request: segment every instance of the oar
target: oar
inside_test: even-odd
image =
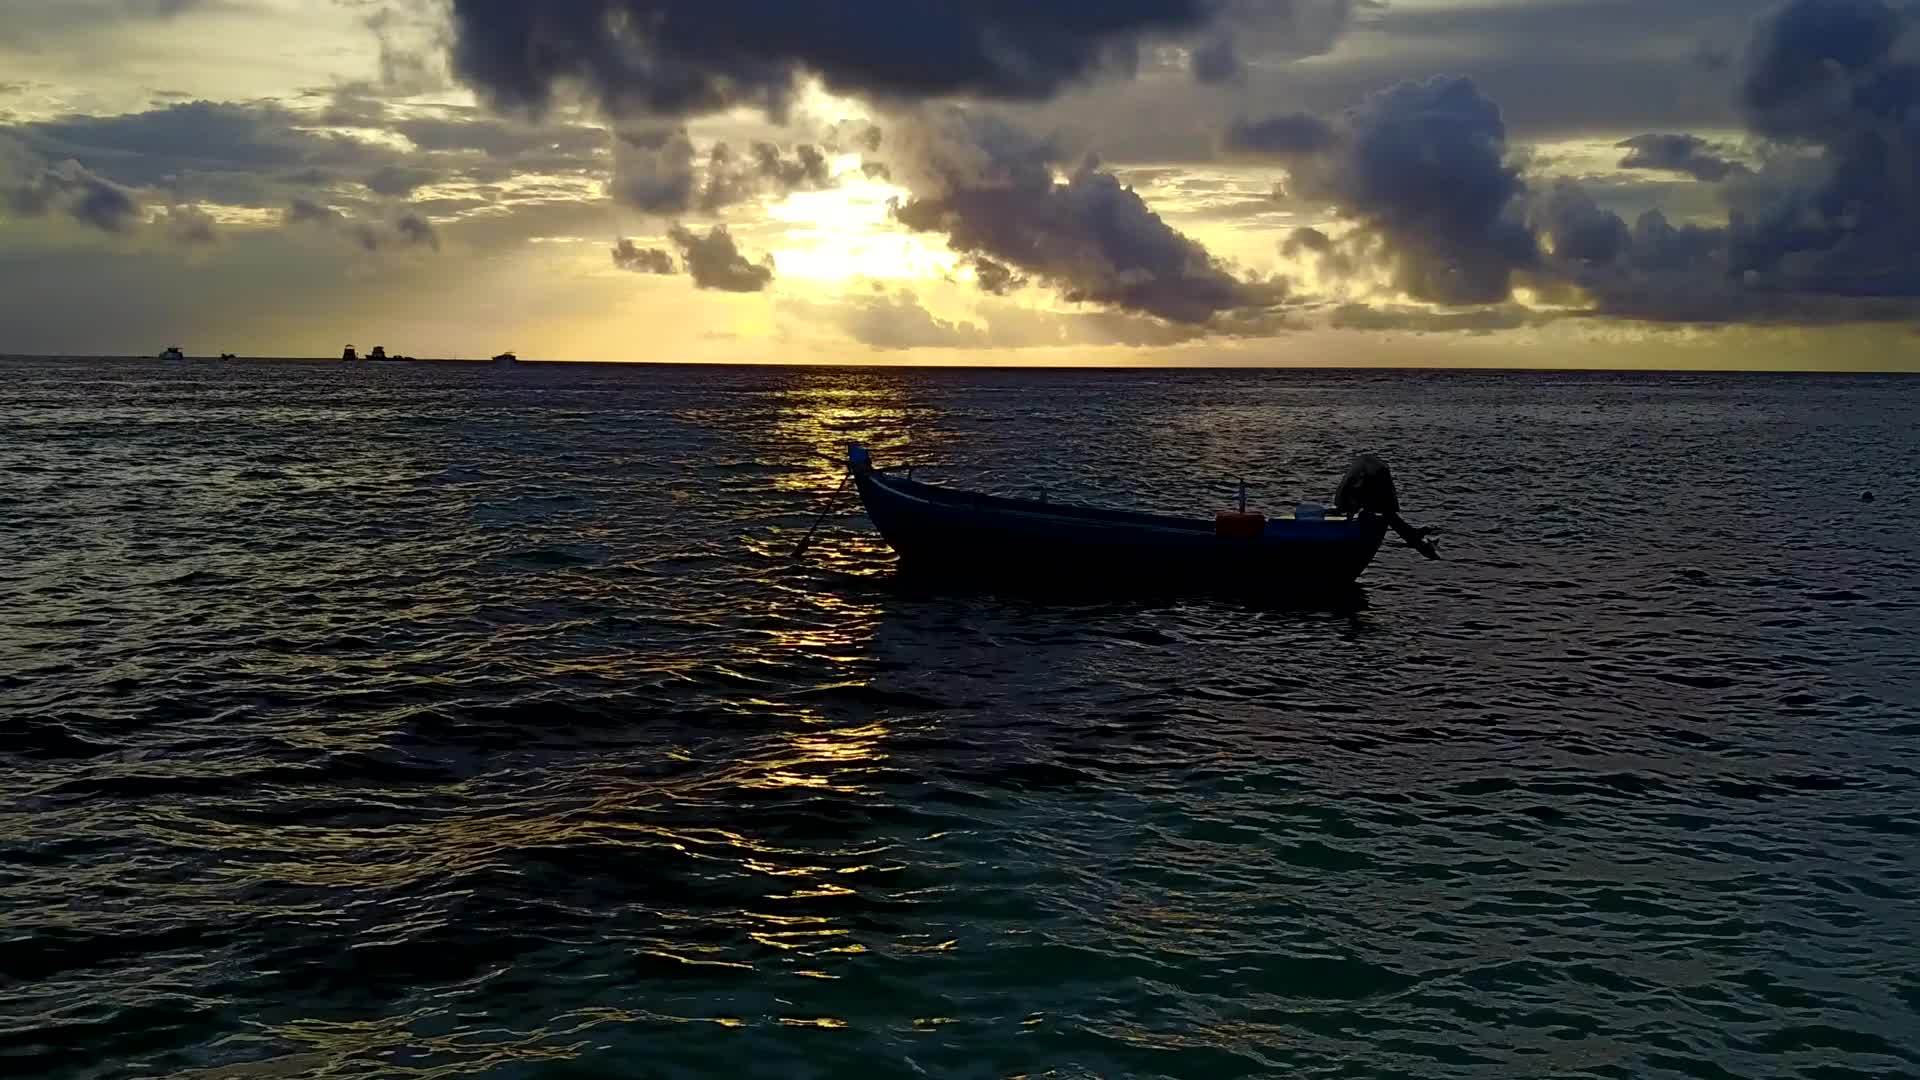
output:
[[[797,547],[790,558],[790,562],[798,560],[806,551],[820,526],[832,511],[852,476],[850,472],[843,476],[840,484],[829,498],[813,525]]]

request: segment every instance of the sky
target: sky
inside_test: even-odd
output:
[[[1920,4],[1886,0],[846,0],[0,0],[0,353],[149,355],[177,342],[193,355],[336,356],[347,343],[419,356],[677,362],[1920,369]]]

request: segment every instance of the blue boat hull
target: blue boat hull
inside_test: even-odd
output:
[[[1217,535],[1214,522],[993,497],[920,483],[870,468],[856,467],[853,474],[869,518],[899,556],[902,570],[917,574],[1047,584],[1155,585],[1173,583],[1202,583],[1258,592],[1327,592],[1351,585],[1368,566],[1381,545],[1388,525],[1377,516],[1319,521],[1273,520],[1259,537],[1236,538]]]

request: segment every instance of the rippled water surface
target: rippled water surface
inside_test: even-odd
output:
[[[1362,1076],[1846,1077],[1920,1074],[1920,379],[1379,373],[898,371],[10,361],[0,372],[0,1074],[29,1076]],[[800,566],[787,561],[856,437],[929,480],[1177,512],[1212,512],[1243,475],[1262,504],[1325,496],[1352,449],[1377,449],[1394,464],[1411,519],[1448,529],[1444,563],[1386,547],[1351,604],[1303,612],[1202,597],[1079,601],[955,594],[895,582],[888,551],[846,501]]]

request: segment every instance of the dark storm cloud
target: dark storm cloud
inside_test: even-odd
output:
[[[470,111],[449,110],[442,116],[387,117],[378,129],[411,140],[418,149],[403,149],[390,140],[356,138],[326,127],[325,111],[303,112],[268,103],[221,103],[194,101],[135,113],[107,116],[77,116],[0,126],[0,137],[10,138],[47,161],[76,160],[89,171],[123,187],[162,194],[167,201],[268,208],[284,206],[292,195],[354,183],[387,198],[407,198],[423,186],[453,181],[488,186],[521,175],[581,176],[605,167],[606,131],[582,125],[553,124],[540,127],[502,122]],[[369,115],[354,118],[356,125],[377,120]]]
[[[290,226],[299,225],[311,225],[323,227],[332,227],[344,221],[344,216],[337,211],[309,199],[296,197],[287,206],[283,212],[283,223]]]
[[[700,200],[700,209],[711,213],[766,193],[784,195],[795,191],[822,190],[832,185],[829,163],[821,149],[808,143],[795,147],[793,158],[786,158],[775,144],[761,141],[751,144],[745,157],[736,153],[725,143],[716,144],[709,155],[705,181]]]
[[[677,267],[671,254],[662,249],[639,247],[632,239],[622,238],[611,252],[613,264],[618,268],[638,273],[668,275],[676,272]]]
[[[473,115],[463,110],[449,110],[447,115],[435,117],[412,117],[392,121],[389,127],[426,151],[472,151],[503,161],[556,155],[569,160],[590,159],[604,148],[606,134],[601,128],[575,124],[527,125]]]
[[[711,214],[765,194],[784,195],[794,191],[823,189],[833,184],[827,157],[817,146],[801,143],[789,158],[772,142],[753,142],[744,154],[722,141],[709,149],[704,164],[696,167],[696,149],[684,129],[670,131],[621,132],[616,138],[611,192],[617,203],[645,213],[672,217],[696,210]]]
[[[1213,36],[1193,49],[1190,59],[1191,69],[1196,80],[1203,84],[1214,85],[1240,82],[1245,74],[1245,65],[1230,34],[1223,33]]]
[[[1104,68],[1133,69],[1142,37],[1196,31],[1225,6],[1225,0],[1112,0],[1102,3],[952,3],[933,0],[844,0],[826,5],[784,0],[544,0],[453,0],[452,72],[497,106],[539,112],[549,107],[561,85],[578,86],[614,115],[643,111],[674,116],[747,106],[783,115],[802,76],[815,75],[834,91],[905,102],[950,95],[1009,100],[1043,100]]]
[[[125,189],[91,174],[70,161],[55,169],[51,175],[57,175],[67,191],[66,212],[76,220],[106,232],[121,232],[132,228],[139,219],[139,205],[133,195]]]
[[[431,183],[440,178],[438,173],[431,170],[405,167],[396,165],[386,165],[366,177],[363,182],[368,189],[380,195],[396,197],[406,197],[411,195],[415,189]]]
[[[1744,54],[1739,97],[1752,134],[1766,142],[1760,169],[1728,168],[1721,191],[1730,210],[1725,227],[1675,226],[1656,210],[1642,214],[1631,229],[1570,190],[1555,189],[1535,217],[1555,250],[1554,272],[1591,295],[1600,313],[1658,320],[1821,323],[1913,317],[1920,294],[1920,33],[1917,10],[1876,0],[1792,0],[1759,20]],[[1664,161],[1694,161],[1702,155],[1698,139],[1667,137],[1635,148]]]
[[[1616,258],[1560,267],[1605,313],[1687,321],[1819,322],[1912,317],[1920,294],[1920,59],[1920,9],[1873,0],[1792,0],[1759,20],[1744,53],[1739,100],[1752,135],[1771,142],[1758,170],[1728,169],[1722,191],[1730,210],[1726,227],[1674,226],[1656,211],[1641,215]],[[1607,227],[1590,207],[1573,224],[1549,225],[1578,247]],[[1652,153],[1684,161],[1698,157],[1699,146],[1683,140],[1658,147]]]
[[[1630,151],[1618,162],[1621,168],[1667,171],[1691,176],[1701,181],[1716,182],[1737,171],[1745,171],[1745,167],[1724,157],[1715,144],[1694,135],[1654,133],[1636,136],[1620,142],[1616,147]]]
[[[218,235],[213,217],[199,207],[187,205],[178,205],[169,208],[160,222],[170,242],[181,246],[192,247],[209,246],[218,243]]]
[[[1534,198],[1528,216],[1538,230],[1551,238],[1552,252],[1557,259],[1581,263],[1612,263],[1631,247],[1631,235],[1624,221],[1617,215],[1600,207],[1581,185],[1562,179]]]
[[[831,178],[826,157],[817,147],[807,144],[796,146],[793,159],[783,159],[779,147],[767,142],[757,142],[752,145],[752,155],[757,175],[762,179],[776,185],[781,191],[816,190],[828,186]]]
[[[375,128],[384,126],[389,114],[386,102],[374,93],[372,88],[362,82],[338,86],[331,92],[329,103],[320,114],[320,123],[332,127],[356,127]]]
[[[613,174],[609,192],[617,204],[646,213],[667,216],[684,213],[693,203],[696,191],[693,142],[684,130],[617,133],[614,144]]]
[[[1736,212],[1731,222],[1731,269],[1764,287],[1861,296],[1920,297],[1920,8],[1870,0],[1793,0],[1762,22],[1748,49],[1740,89],[1742,106],[1754,133],[1816,153],[1826,172],[1820,182],[1781,189],[1765,175],[1732,193]]]
[[[976,256],[968,261],[974,272],[978,286],[982,291],[1003,296],[1024,287],[1028,281],[1003,264],[982,256]]]
[[[82,33],[117,22],[168,19],[196,10],[235,7],[233,0],[51,0],[37,3],[32,0],[15,0],[0,6],[0,45],[36,46],[42,38],[77,32]]]
[[[1054,178],[1058,148],[991,116],[948,108],[924,117],[911,134],[909,187],[918,194],[895,209],[896,219],[914,230],[945,233],[952,249],[1024,270],[1059,288],[1068,300],[1118,307],[1181,323],[1202,323],[1224,311],[1277,304],[1284,290],[1278,285],[1241,281],[1199,244],[1166,224],[1137,194],[1091,160],[1080,165],[1062,183]]]
[[[379,47],[379,86],[383,92],[398,96],[411,96],[445,88],[445,71],[435,57],[429,55],[428,46],[438,35],[434,5],[423,3],[382,4],[363,19],[363,23],[376,37]]]
[[[1275,115],[1259,121],[1240,120],[1230,128],[1225,139],[1225,146],[1228,151],[1241,154],[1308,155],[1330,149],[1338,139],[1331,125],[1314,116],[1302,113],[1288,113]]]
[[[1517,215],[1515,204],[1525,185],[1507,158],[1505,126],[1499,110],[1468,79],[1437,77],[1375,92],[1327,124],[1292,115],[1235,127],[1231,140],[1247,151],[1260,145],[1261,132],[1274,157],[1289,168],[1291,195],[1328,202],[1357,227],[1349,237],[1357,261],[1385,261],[1399,289],[1415,299],[1454,305],[1493,303],[1510,297],[1514,272],[1534,266],[1539,256],[1533,235]]]
[[[393,222],[394,233],[403,244],[428,247],[437,253],[441,246],[439,235],[433,225],[416,212],[405,212],[396,217]]]
[[[1634,225],[1628,250],[1634,267],[1649,272],[1680,272],[1693,273],[1724,270],[1726,235],[1723,229],[1688,224],[1675,227],[1658,209],[1643,212]]]
[[[754,264],[740,253],[725,225],[715,225],[704,238],[683,226],[675,225],[669,232],[669,237],[679,248],[689,272],[698,288],[737,292],[757,292],[766,289],[773,279],[773,268],[766,263]]]
[[[141,208],[136,194],[70,159],[51,164],[12,140],[0,138],[0,208],[15,217],[36,217],[59,213],[91,228],[112,234],[132,231],[141,221]]]
[[[143,112],[111,116],[73,116],[15,127],[14,135],[46,156],[67,155],[124,183],[153,187],[181,174],[199,171],[233,171],[256,172],[364,162],[370,157],[367,144],[339,136],[322,136],[298,130],[299,116],[277,106],[232,104],[196,101]]]
[[[359,220],[311,199],[296,197],[289,202],[282,214],[283,224],[288,227],[306,227],[342,238],[369,253],[396,247],[423,247],[438,252],[441,247],[440,237],[433,225],[414,209],[397,209],[386,220]]]

